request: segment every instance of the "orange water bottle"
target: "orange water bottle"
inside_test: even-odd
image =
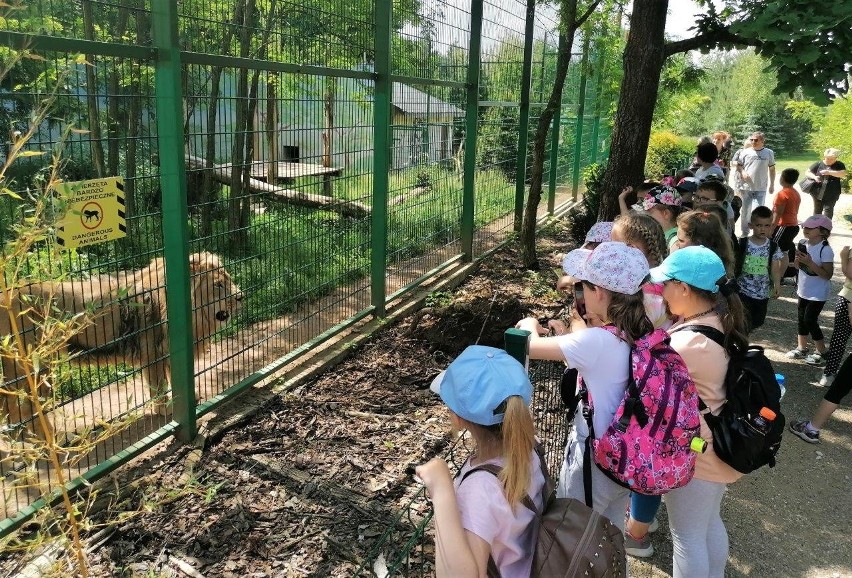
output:
[[[760,432],[764,434],[768,433],[776,417],[776,413],[768,407],[762,407],[758,415],[753,418],[752,425]]]

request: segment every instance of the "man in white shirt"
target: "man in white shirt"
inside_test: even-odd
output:
[[[744,150],[737,157],[735,163],[735,169],[737,176],[744,185],[739,192],[743,202],[740,219],[741,236],[745,237],[749,235],[752,206],[753,199],[757,206],[764,205],[767,193],[771,195],[774,191],[775,171],[775,161],[774,152],[770,149],[765,147],[765,135],[761,132],[754,132],[748,139],[752,147]]]

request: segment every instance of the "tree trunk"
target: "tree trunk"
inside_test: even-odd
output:
[[[530,185],[520,233],[521,257],[523,266],[532,269],[539,269],[536,251],[536,236],[537,214],[542,192],[543,172],[547,149],[547,142],[553,118],[561,104],[564,85],[570,62],[574,36],[579,25],[577,17],[577,0],[565,0],[562,5],[560,20],[560,41],[554,85],[546,106],[539,118],[533,145],[532,163],[530,169]],[[526,151],[519,151],[519,163],[522,155],[526,156]]]
[[[326,77],[324,100],[324,107],[325,129],[322,135],[323,153],[321,164],[325,167],[329,167],[333,166],[332,160],[333,150],[333,136],[335,128],[334,108],[336,97],[338,81],[337,77]],[[323,194],[330,196],[332,194],[331,185],[331,178],[328,176],[323,176]]]
[[[242,201],[242,190],[243,168],[242,163],[244,159],[247,124],[248,96],[248,70],[242,67],[238,73],[238,77],[235,110],[234,138],[232,143],[231,160],[231,175],[228,220],[228,228],[235,243],[241,247],[244,236],[240,221],[240,212]],[[248,58],[249,54],[251,35],[251,29],[248,25],[249,14],[253,12],[245,3],[253,4],[253,0],[240,0],[238,4],[242,12],[238,21],[241,25],[239,39],[240,57]]]
[[[620,89],[619,103],[614,121],[609,159],[602,181],[602,194],[599,219],[609,221],[619,213],[618,193],[626,185],[634,185],[644,180],[644,168],[656,101],[665,54],[664,32],[667,12],[668,0],[642,0],[634,2],[629,33],[623,56],[624,76]]]
[[[88,63],[85,67],[86,87],[86,96],[90,145],[93,163],[96,177],[104,177],[106,173],[104,158],[104,153],[99,120],[99,114],[97,96],[98,90],[95,72],[95,56],[90,54],[85,56]],[[91,0],[82,0],[82,13],[84,28],[84,35],[86,40],[94,40],[94,26],[92,12]]]
[[[116,67],[112,67],[108,74],[107,125],[108,144],[107,155],[108,174],[112,176],[119,174],[120,129],[126,125],[126,119],[122,118],[127,112],[120,109],[119,87],[120,69]],[[115,37],[120,38],[125,35],[130,13],[128,6],[121,6],[118,11],[116,22],[112,32]]]

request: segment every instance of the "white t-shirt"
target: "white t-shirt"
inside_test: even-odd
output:
[[[695,172],[695,178],[699,184],[709,175],[713,174],[718,176],[724,181],[725,176],[722,168],[716,165],[711,165],[707,168],[699,167]]]
[[[594,327],[557,337],[560,347],[569,367],[576,368],[584,380],[594,407],[593,425],[598,438],[605,432],[611,421],[623,398],[629,376],[630,348],[627,343],[602,328]],[[588,435],[588,427],[582,415],[577,415],[574,422],[579,441],[584,441]]]
[[[765,147],[759,150],[751,149],[744,149],[737,160],[738,164],[742,165],[744,173],[748,175],[751,179],[751,183],[743,186],[753,191],[767,191],[769,182],[768,168],[775,165],[775,161],[774,152],[770,149]]]
[[[472,473],[461,483],[464,474],[472,468],[469,460],[464,464],[455,480],[455,490],[463,528],[477,535],[491,545],[491,555],[503,578],[528,578],[530,575],[538,528],[534,521],[537,515],[522,504],[517,504],[514,513],[505,497],[500,480],[490,472],[482,471]],[[534,451],[530,470],[531,484],[528,494],[540,512],[543,506],[541,492],[545,482],[537,455]],[[503,467],[503,458],[486,462]]]
[[[797,295],[801,298],[814,301],[827,301],[830,293],[830,281],[815,275],[808,275],[803,272],[799,272],[798,279]],[[820,242],[815,245],[807,244],[808,253],[817,267],[824,263],[833,262],[834,256],[832,248],[827,244]]]

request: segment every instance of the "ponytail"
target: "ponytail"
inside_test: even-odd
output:
[[[535,432],[532,417],[528,407],[520,396],[511,396],[506,401],[506,409],[501,427],[504,464],[500,477],[506,498],[513,510],[528,493],[531,483],[530,474],[532,454],[535,444]]]
[[[624,341],[633,346],[636,340],[652,332],[654,327],[647,314],[644,303],[643,293],[640,289],[636,294],[630,295],[610,291],[611,298],[607,313],[610,322],[615,325]]]

